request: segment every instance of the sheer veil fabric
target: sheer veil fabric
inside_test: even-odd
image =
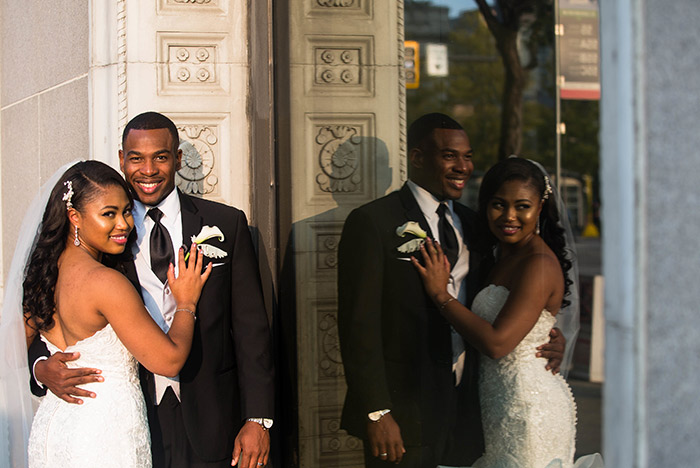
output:
[[[0,466],[18,468],[27,466],[27,446],[33,415],[40,400],[32,395],[29,386],[29,374],[22,308],[23,291],[22,286],[27,262],[34,245],[51,191],[65,171],[79,161],[74,161],[61,167],[45,182],[27,210],[19,232],[18,239],[10,268],[4,283],[4,296],[0,318]]]
[[[566,339],[566,347],[563,361],[561,367],[561,373],[566,378],[571,367],[574,349],[580,326],[579,268],[575,243],[575,238],[572,231],[567,209],[560,196],[558,189],[550,179],[550,183],[552,187],[552,196],[559,215],[559,224],[565,231],[566,252],[572,265],[565,277],[573,282],[570,287],[570,294],[565,298],[571,302],[567,307],[561,309],[557,315],[556,327],[560,329]],[[529,160],[539,168],[543,175],[550,177],[542,165],[535,161]]]

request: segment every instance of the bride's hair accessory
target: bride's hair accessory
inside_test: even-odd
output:
[[[74,242],[73,242],[76,247],[80,246],[80,242],[78,230],[79,230],[78,226],[76,224],[75,228],[74,237]]]
[[[546,175],[544,175],[544,179],[545,189],[542,198],[545,200],[549,199],[549,197],[553,192],[549,177]]]
[[[62,198],[63,201],[66,202],[66,209],[69,209],[73,207],[72,200],[72,198],[74,194],[72,180],[68,180],[64,182],[64,184],[67,188],[67,190],[64,194]]]

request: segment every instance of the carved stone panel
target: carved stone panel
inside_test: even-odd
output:
[[[182,151],[181,168],[176,174],[176,183],[179,189],[188,194],[215,199],[221,197],[221,182],[222,166],[226,163],[222,160],[227,151],[223,141],[226,137],[225,115],[185,115],[181,116],[169,114],[176,124],[180,138],[180,143],[179,147]]]
[[[343,85],[358,85],[362,82],[360,55],[361,50],[358,48],[353,49],[349,48],[329,48],[317,47],[315,50],[315,85],[330,85],[334,84]]]
[[[316,137],[316,143],[321,146],[319,153],[319,164],[322,171],[316,175],[316,181],[320,189],[325,192],[356,192],[362,182],[362,175],[359,167],[362,159],[362,140],[358,133],[358,127],[343,125],[327,125],[319,128]]]
[[[228,69],[220,64],[226,36],[222,34],[204,34],[158,33],[158,51],[159,73],[158,88],[159,94],[197,94],[206,93],[225,94],[226,90]]]
[[[165,14],[226,14],[228,7],[228,0],[158,0],[157,4],[158,14]]]
[[[318,407],[314,411],[318,428],[320,439],[316,441],[319,465],[317,466],[362,466],[361,461],[362,459],[358,457],[362,449],[362,442],[358,439],[348,434],[340,428],[340,407]]]
[[[372,66],[374,62],[374,53],[373,38],[369,36],[325,36],[321,37],[313,36],[308,39],[309,45],[308,51],[310,61],[313,65],[313,74],[307,81],[307,93],[311,95],[328,96],[356,96],[369,97],[374,94],[374,72]]]
[[[321,233],[317,235],[316,246],[317,244],[317,261],[316,268],[319,270],[325,270],[336,269],[338,260],[337,255],[338,246],[340,238],[340,232],[336,233]]]
[[[310,16],[321,15],[346,15],[372,17],[372,0],[307,0],[309,3],[308,10]]]
[[[339,210],[333,209],[295,224],[295,234],[297,241],[295,248],[298,253],[303,252],[310,255],[308,262],[299,262],[299,268],[303,263],[307,264],[303,273],[305,280],[314,282],[323,281],[335,283],[336,279],[338,246],[345,218],[337,219]],[[335,298],[335,285],[331,292]]]
[[[369,201],[375,198],[373,181],[375,152],[377,143],[374,134],[375,123],[373,114],[309,114],[307,118],[307,135],[309,139],[309,156],[313,159],[307,163],[307,167],[317,167],[314,171],[313,185],[309,186],[309,203],[328,203],[328,197],[332,196],[340,206],[346,198],[358,202],[364,200]]]
[[[317,335],[318,343],[318,354],[317,358],[318,366],[318,372],[317,381],[320,386],[327,385],[337,386],[337,377],[344,378],[344,371],[341,358],[337,322],[337,307],[334,300],[332,304],[328,303],[325,307],[319,305],[316,310],[318,329]]]

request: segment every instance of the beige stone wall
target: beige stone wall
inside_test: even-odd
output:
[[[89,53],[89,6],[87,1],[61,0],[50,2],[51,8],[47,8],[47,3],[39,0],[3,0],[0,4],[0,32],[3,42],[0,51],[0,113],[1,135],[0,158],[0,181],[2,232],[2,269],[7,272],[14,249],[17,234],[24,212],[43,181],[59,167],[68,161],[89,158],[89,92],[88,73],[90,60]]]
[[[117,167],[121,131],[129,119],[144,111],[155,110],[170,116],[179,128],[184,156],[178,184],[183,191],[237,206],[255,218],[251,201],[252,181],[250,142],[251,44],[259,43],[249,37],[249,3],[245,0],[157,0],[150,2],[135,0],[60,0],[56,2],[1,0],[0,30],[3,46],[0,55],[1,194],[2,238],[2,267],[8,269],[23,212],[45,178],[66,162],[78,159],[97,159]]]

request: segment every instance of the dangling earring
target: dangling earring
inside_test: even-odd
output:
[[[76,224],[75,229],[74,240],[74,244],[76,247],[80,246],[80,242],[78,232],[78,227]]]
[[[536,234],[539,235],[540,233],[540,220],[538,217],[536,227]]]

